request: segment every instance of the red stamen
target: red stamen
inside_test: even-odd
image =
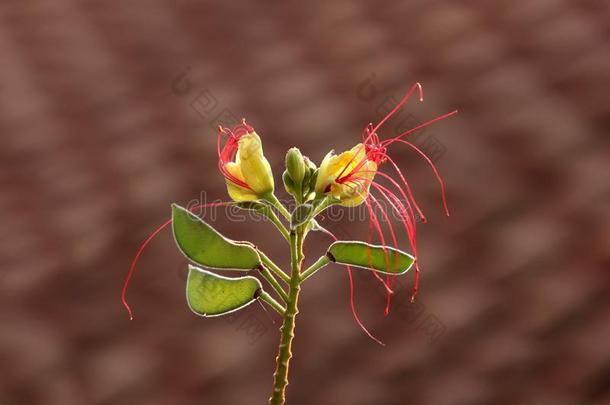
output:
[[[428,121],[421,124],[393,138],[387,139],[381,142],[384,146],[388,146],[392,143],[397,139],[402,138],[412,133],[430,125],[441,120],[445,119],[458,113],[458,110],[454,110],[454,111],[447,113]]]
[[[422,150],[412,143],[402,139],[397,139],[394,141],[406,144],[412,148],[424,158],[431,167],[440,186],[441,190],[441,193],[444,209],[447,217],[450,215],[449,210],[446,199],[446,195],[445,186],[441,176],[438,170],[435,165],[432,161]]]
[[[369,213],[369,230],[368,243],[371,243],[371,223],[377,231],[380,241],[380,243],[384,252],[384,256],[386,263],[386,268],[389,268],[389,262],[386,243],[384,235],[381,228],[379,220],[373,210],[372,207],[367,198],[364,201]],[[373,276],[382,283],[386,290],[387,294],[392,294],[393,292],[385,280],[374,271],[372,271]],[[369,266],[372,267],[371,263],[370,250],[369,253]],[[369,197],[371,197],[370,194],[369,192]]]
[[[419,89],[419,101],[423,103],[423,89],[420,83],[416,81],[408,91],[401,101],[371,130],[372,134],[376,133],[379,128],[407,102],[415,90],[415,89]]]
[[[385,240],[378,221],[374,213],[372,212],[368,202],[365,197],[364,201],[369,209],[369,231],[367,240],[370,244],[372,240],[372,233],[373,225],[374,221],[376,224],[375,226],[379,233],[381,241],[385,252]],[[362,183],[371,182],[367,179],[363,178],[353,178],[350,182],[355,183],[354,187],[347,184],[345,185],[353,189],[351,190],[357,193]],[[371,271],[372,275],[383,285],[386,290],[388,294],[392,294],[393,292],[387,283],[374,271]],[[369,267],[372,268],[372,257],[369,250],[367,251],[368,255],[368,259]],[[386,266],[389,267],[389,263],[386,263]],[[387,251],[386,253],[386,262],[387,260]]]
[[[377,183],[373,183],[373,185],[381,194],[385,196],[390,205],[398,212],[402,219],[401,222],[405,228],[406,233],[412,250],[416,268],[415,269],[416,272],[414,281],[414,285],[411,299],[413,303],[418,289],[419,275],[419,271],[417,255],[416,236],[416,223],[411,221],[410,217],[407,214],[407,210],[397,196],[385,187]],[[412,212],[410,205],[408,209]],[[405,203],[409,204],[408,199]],[[392,202],[393,199],[396,207]]]
[[[388,227],[392,240],[394,248],[398,249],[398,244],[394,230],[389,217],[388,217],[387,213],[377,199],[369,192],[369,196],[380,210],[383,218],[387,223]],[[392,292],[389,287],[391,284],[390,275],[386,275],[386,282],[388,286],[386,297],[386,306],[384,312],[386,317],[389,313],[390,309]],[[386,262],[386,267],[389,271],[389,263],[387,250],[384,244],[384,254]],[[395,258],[394,269],[396,270],[398,266],[398,252],[395,252]]]
[[[346,266],[349,280],[350,298],[350,305],[352,314],[354,319],[360,328],[365,332],[367,336],[380,345],[385,346],[385,344],[373,335],[364,325],[360,319],[355,308],[353,275],[351,266]],[[328,235],[335,241],[339,240],[334,234],[325,228],[321,228],[322,232]]]
[[[150,234],[141,245],[131,263],[129,271],[124,282],[121,294],[121,302],[128,312],[130,320],[134,319],[132,310],[128,303],[127,304],[126,295],[127,289],[130,282],[135,271],[136,265],[141,255],[150,242],[164,229],[170,224],[172,223],[172,219],[169,219]],[[233,204],[233,202],[215,202],[217,203],[201,204],[188,209],[192,211],[200,208]]]

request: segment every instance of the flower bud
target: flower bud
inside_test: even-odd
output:
[[[300,185],[303,181],[305,174],[306,168],[303,156],[298,148],[294,147],[287,152],[286,157],[286,167],[289,175],[295,185]]]
[[[245,124],[241,124],[248,130],[236,135],[237,130],[230,132],[230,139],[220,153],[219,167],[226,180],[228,192],[232,199],[236,201],[253,201],[258,200],[274,191],[274,181],[270,165],[263,153],[262,143],[260,138],[253,129]]]

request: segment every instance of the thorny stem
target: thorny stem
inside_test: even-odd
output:
[[[274,375],[274,381],[273,392],[269,400],[269,405],[285,405],[285,391],[288,384],[288,377],[289,363],[292,356],[291,347],[294,336],[295,322],[296,315],[298,314],[298,301],[300,290],[301,279],[300,270],[303,257],[303,237],[306,224],[290,232],[291,267],[290,288],[283,323],[280,329],[281,335],[279,350],[276,360],[276,369]]]

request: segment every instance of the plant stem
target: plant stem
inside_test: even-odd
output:
[[[262,266],[261,266],[259,270],[261,274],[267,281],[281,298],[285,303],[288,299],[288,295],[269,271],[266,267]]]
[[[282,326],[280,327],[281,336],[278,354],[276,360],[276,369],[274,375],[274,381],[273,392],[269,400],[269,405],[285,405],[285,391],[288,384],[288,377],[289,363],[292,356],[291,347],[294,336],[295,322],[296,315],[298,314],[298,299],[300,291],[300,269],[303,258],[303,251],[302,253],[304,226],[290,232],[291,267],[291,271],[290,289]]]
[[[265,255],[262,251],[258,250],[259,255],[263,264],[276,275],[281,279],[288,284],[290,283],[291,278],[278,267],[269,257]]]
[[[286,309],[270,295],[263,290],[262,291],[261,289],[259,298],[261,299],[268,304],[274,309],[281,315],[285,314]]]
[[[289,242],[289,232],[283,224],[279,219],[270,206],[264,203],[264,207],[259,212],[272,222],[283,236],[285,240]]]
[[[325,266],[330,263],[330,258],[329,260],[328,256],[325,255],[321,257],[307,269],[301,273],[301,282],[305,281],[307,279],[314,274],[319,270]]]
[[[276,208],[285,219],[290,220],[291,216],[290,212],[286,209],[284,205],[279,201],[275,195],[271,193],[271,194],[264,196],[263,198]]]

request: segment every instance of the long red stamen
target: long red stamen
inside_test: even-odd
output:
[[[349,282],[350,296],[350,305],[352,314],[355,321],[358,325],[365,333],[367,336],[380,345],[385,346],[383,342],[374,336],[364,325],[360,319],[358,315],[355,307],[354,292],[354,286],[353,279],[352,270],[351,266],[346,266],[348,275]],[[322,232],[328,235],[335,241],[339,240],[332,232],[324,228],[320,228]]]
[[[172,223],[172,218],[163,224],[150,234],[141,245],[138,250],[132,262],[127,276],[124,282],[122,291],[121,296],[121,300],[123,305],[128,312],[130,320],[133,320],[133,312],[126,299],[126,294],[129,283],[134,273],[136,265],[141,255],[149,243],[167,226]]]
[[[392,240],[394,248],[398,249],[398,244],[394,230],[393,226],[387,213],[377,199],[369,192],[369,196],[376,205],[380,209],[382,217],[387,224]],[[389,314],[391,302],[391,298],[392,294],[390,291],[387,291],[386,298],[386,307],[384,311],[385,317]],[[386,267],[389,271],[389,263],[387,250],[384,244],[384,254],[386,262]],[[398,254],[399,253],[395,252],[395,259],[394,268],[396,269],[398,266]],[[386,282],[388,286],[391,286],[391,282],[390,275],[386,275]]]
[[[446,199],[446,192],[444,183],[440,174],[434,163],[432,161],[422,150],[412,143],[407,141],[403,139],[396,139],[396,142],[404,143],[412,148],[424,158],[431,167],[440,186],[441,190],[441,194],[445,212],[448,217],[450,215],[449,210]]]
[[[412,202],[415,209],[418,215],[425,224],[426,218],[419,206],[413,195],[412,191],[406,179],[403,175],[399,168],[392,159],[388,159],[392,166],[396,169],[400,179],[405,186],[406,195],[402,188],[392,177],[387,174],[380,171],[379,175],[385,178],[389,181],[400,191],[403,198]],[[415,220],[414,213],[413,215],[413,220]]]
[[[378,220],[371,208],[366,198],[364,200],[369,211],[369,229],[367,241],[370,244],[372,240],[373,223],[379,234],[382,246],[383,246],[386,257],[386,262],[387,262],[387,252],[385,252],[385,240]],[[359,190],[363,184],[368,188],[367,182],[370,183],[370,180],[363,178],[353,178],[345,185],[350,188],[351,188],[352,192],[362,194]],[[372,275],[383,285],[389,295],[393,293],[387,282],[374,271],[372,271]],[[372,258],[370,250],[367,250],[369,266],[372,268]],[[389,267],[389,263],[386,263],[386,266]],[[348,183],[354,183],[353,186]]]
[[[404,206],[399,198],[387,188],[377,183],[373,183],[373,185],[381,194],[385,196],[387,200],[400,216],[412,250],[415,263],[415,277],[411,300],[413,301],[418,290],[419,276],[419,269],[417,256],[416,235],[416,223],[411,221],[410,217],[406,214],[409,210],[412,212],[411,208],[408,209]],[[392,199],[396,205],[396,206],[392,203]],[[406,200],[407,205],[410,203]]]
[[[444,114],[431,120],[425,122],[407,131],[406,131],[395,137],[387,139],[381,142],[384,146],[388,146],[396,140],[404,137],[410,134],[430,125],[441,120],[445,119],[458,113],[458,110],[454,110],[454,111]]]
[[[371,223],[377,231],[380,241],[382,247],[384,252],[384,256],[386,263],[386,268],[389,268],[389,262],[385,238],[379,221],[368,199],[364,199],[365,204],[369,213],[369,230],[368,243],[371,243]],[[387,294],[392,294],[393,292],[389,286],[383,278],[376,272],[372,271],[373,276],[382,283],[386,290]],[[369,252],[369,262],[371,262],[370,251]],[[370,194],[369,192],[369,197],[371,197]]]
[[[415,90],[415,89],[419,89],[419,101],[423,103],[423,89],[420,83],[416,81],[411,87],[403,98],[384,118],[373,128],[371,132],[372,134],[376,133],[379,128],[399,110],[409,99]]]
[[[377,130],[399,110],[409,99],[415,90],[418,89],[420,97],[418,101],[423,102],[423,89],[420,83],[416,82],[411,87],[403,98],[374,128],[370,123],[364,131],[368,134],[366,138],[363,137],[363,140],[361,148],[366,147],[369,143],[374,144],[379,144],[379,138],[377,134]],[[337,179],[341,178],[344,172],[353,161],[360,151],[359,148],[350,161],[346,165],[337,177]],[[358,170],[353,168],[350,174],[355,172]],[[349,173],[348,175],[345,177],[349,177]]]
[[[128,312],[130,320],[133,320],[133,313],[131,308],[127,302],[126,297],[127,289],[135,271],[137,262],[145,249],[152,240],[164,229],[170,224],[172,223],[172,219],[169,219],[150,234],[140,246],[136,254],[131,263],[129,271],[124,282],[121,294],[121,302]],[[217,203],[201,204],[190,208],[191,211],[201,208],[233,204],[233,202],[215,202]]]

